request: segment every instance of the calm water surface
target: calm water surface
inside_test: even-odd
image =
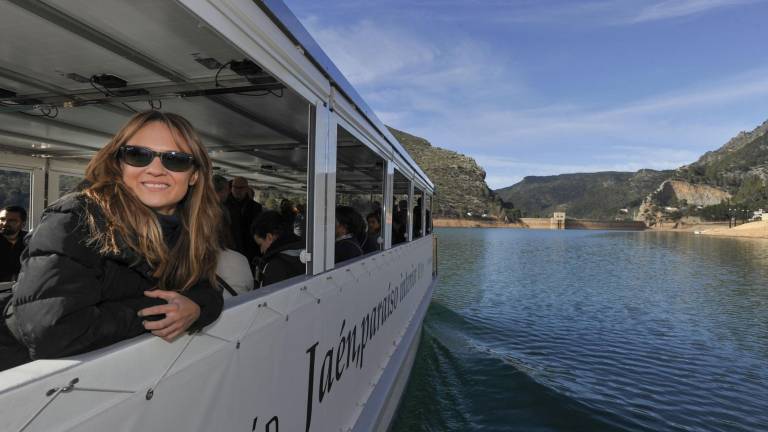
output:
[[[490,229],[439,229],[440,280],[427,316],[417,360],[393,430],[397,432],[434,431],[768,431],[768,241],[713,238],[683,234],[580,231],[541,231]]]

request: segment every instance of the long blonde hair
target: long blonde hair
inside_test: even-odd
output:
[[[207,279],[215,286],[215,274],[219,245],[218,229],[210,229],[221,224],[222,218],[221,208],[213,187],[211,161],[197,133],[188,121],[179,115],[152,110],[136,114],[118,131],[108,144],[96,153],[86,168],[85,177],[90,184],[83,192],[105,217],[102,222],[91,210],[86,213],[91,236],[90,241],[104,255],[120,253],[120,248],[126,246],[146,260],[153,269],[153,276],[159,279],[159,289],[184,291],[201,279]],[[180,148],[189,147],[194,158],[198,179],[194,185],[190,185],[186,195],[176,209],[181,225],[181,235],[171,251],[166,246],[158,219],[152,209],[143,204],[123,182],[121,162],[117,158],[118,149],[125,144],[143,127],[156,121],[167,126],[171,131]]]

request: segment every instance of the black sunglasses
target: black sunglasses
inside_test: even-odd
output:
[[[157,152],[151,149],[144,147],[128,145],[120,146],[117,154],[118,158],[127,164],[136,167],[145,167],[152,163],[155,157],[159,157],[163,166],[170,171],[179,172],[186,172],[196,165],[193,155],[186,153],[173,151],[165,152]]]

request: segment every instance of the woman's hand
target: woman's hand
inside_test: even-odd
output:
[[[169,304],[150,307],[143,309],[138,313],[140,317],[155,315],[165,315],[165,318],[157,321],[143,321],[145,329],[150,330],[153,335],[160,337],[168,342],[172,341],[180,335],[186,330],[197,320],[200,315],[200,307],[194,302],[182,294],[174,291],[160,290],[144,291],[144,296],[166,300]]]

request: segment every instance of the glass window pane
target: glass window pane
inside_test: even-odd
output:
[[[336,201],[337,205],[336,216],[336,263],[365,254],[380,251],[383,247],[384,239],[382,230],[384,179],[384,160],[353,135],[342,127],[337,127],[337,164]]]
[[[75,191],[78,185],[83,179],[85,177],[73,175],[63,175],[59,175],[58,196],[59,197],[71,192]]]
[[[410,182],[401,172],[395,168],[393,180],[393,195],[392,199],[393,209],[392,232],[392,246],[408,241],[408,210],[409,204]]]
[[[0,208],[4,208],[8,206],[19,206],[25,209],[29,215],[31,205],[32,172],[28,171],[19,170],[7,168],[0,168]],[[29,217],[25,229],[29,230]]]

